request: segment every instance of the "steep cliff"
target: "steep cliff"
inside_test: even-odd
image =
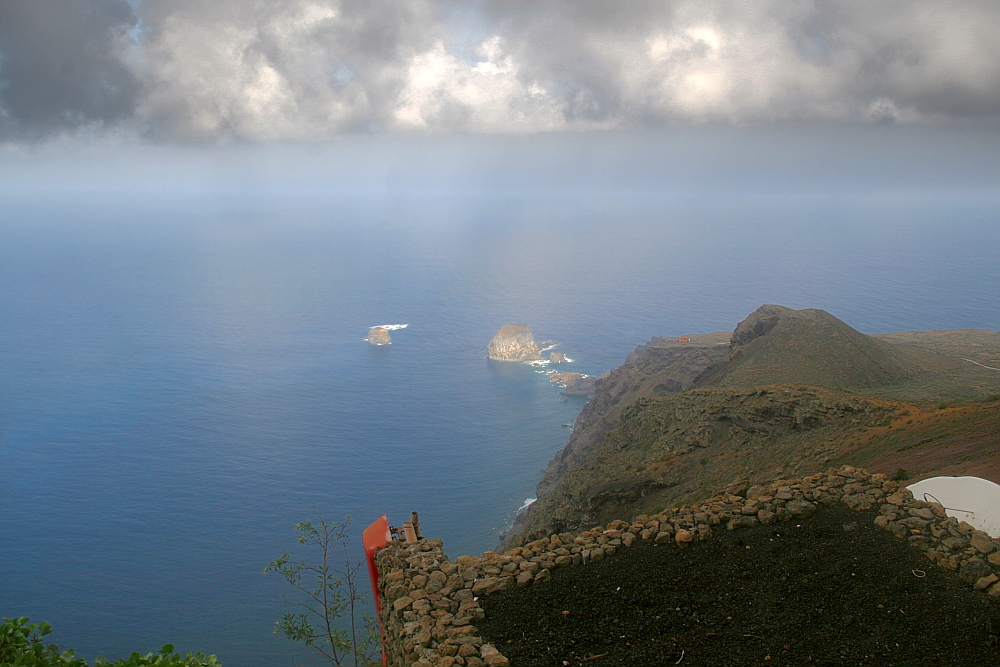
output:
[[[547,493],[539,496],[521,528],[526,540],[644,512],[656,507],[672,507],[695,497],[709,496],[737,479],[748,479],[751,483],[784,474],[825,468],[844,446],[869,428],[888,425],[893,417],[906,408],[903,404],[823,389],[790,385],[778,385],[769,387],[695,389],[671,396],[640,398],[621,409],[600,441],[593,444],[585,461],[556,478]]]
[[[538,486],[539,498],[548,492],[561,475],[571,468],[583,463],[617,418],[621,409],[639,397],[673,395],[691,388],[695,379],[706,369],[726,357],[730,336],[728,332],[689,336],[687,341],[682,343],[677,339],[655,338],[631,352],[622,366],[597,378],[593,390],[593,396],[584,407],[577,419],[569,442],[548,465]]]
[[[524,323],[504,324],[487,346],[487,357],[492,360],[510,362],[521,362],[541,359],[540,348],[535,342],[530,328]]]
[[[372,345],[386,345],[391,344],[391,339],[388,330],[382,327],[374,327],[369,330],[367,341]]]

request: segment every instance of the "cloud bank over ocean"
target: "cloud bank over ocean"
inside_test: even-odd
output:
[[[469,1],[305,0],[196,2],[192,0],[38,0],[0,4],[0,141],[21,142],[80,132],[168,143],[212,143],[220,141],[324,140],[349,132],[524,133],[661,126],[692,123],[751,123],[777,121],[931,122],[996,118],[1000,109],[1000,9],[995,2],[762,0],[758,2],[539,0]]]

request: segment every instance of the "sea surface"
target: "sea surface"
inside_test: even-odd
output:
[[[308,195],[92,197],[82,193],[49,200],[30,194],[0,203],[0,615],[50,621],[54,639],[89,659],[157,649],[165,643],[218,655],[227,667],[316,664],[309,654],[272,631],[291,589],[277,575],[261,573],[265,563],[287,551],[299,554],[294,525],[319,513],[331,520],[355,519],[354,556],[360,558],[359,530],[383,513],[397,526],[418,510],[426,536],[442,538],[451,557],[491,549],[533,491],[541,470],[566,441],[584,398],[562,397],[539,368],[487,361],[484,347],[504,322],[527,322],[538,341],[554,339],[574,363],[560,369],[599,374],[620,365],[631,350],[653,337],[728,330],[763,303],[826,310],[867,334],[917,329],[1000,328],[1000,211],[995,200],[963,198],[705,196],[688,198],[587,192],[400,196],[394,198]],[[392,332],[392,346],[372,347],[364,341],[369,326],[406,323]]]

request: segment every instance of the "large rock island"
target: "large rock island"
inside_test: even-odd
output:
[[[487,346],[488,358],[492,360],[510,362],[521,362],[541,359],[540,350],[533,337],[530,327],[523,323],[504,324]]]

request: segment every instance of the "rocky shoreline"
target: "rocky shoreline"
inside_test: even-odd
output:
[[[590,395],[593,391],[597,378],[589,375],[573,372],[567,372],[561,373],[553,370],[549,372],[549,381],[561,387],[560,393],[565,395],[586,396]]]

